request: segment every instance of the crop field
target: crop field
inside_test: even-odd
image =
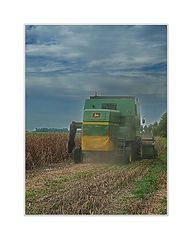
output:
[[[123,164],[89,163],[75,164],[66,156],[66,150],[67,136],[64,134],[50,134],[27,134],[26,139],[26,194],[25,198],[26,202],[26,214],[32,215],[34,214],[39,215],[43,214],[50,215],[62,214],[67,215],[91,214],[98,215],[121,215],[154,214],[152,215],[167,214],[167,147],[166,138],[156,138],[156,148],[158,152],[158,157],[153,160],[145,160],[132,162],[131,164]],[[78,137],[77,142],[81,141]]]
[[[67,151],[67,134],[61,133],[27,133],[26,136],[26,169],[28,170],[32,169],[36,169],[40,167],[45,167],[51,164],[53,164],[61,162],[64,164],[68,164],[71,160],[67,158],[66,149]],[[80,137],[77,136],[76,143],[77,145],[80,141]]]

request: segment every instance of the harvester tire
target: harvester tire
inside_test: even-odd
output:
[[[82,153],[81,148],[75,148],[73,153],[74,163],[77,164],[81,163],[83,159],[82,160],[83,156],[82,158]]]

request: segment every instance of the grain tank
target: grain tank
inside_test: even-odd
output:
[[[104,156],[105,158],[113,156],[114,157],[128,163],[134,160],[144,158],[150,158],[154,157],[154,142],[152,138],[148,138],[146,143],[145,139],[142,139],[140,131],[141,123],[141,119],[139,101],[137,97],[129,96],[97,96],[97,95],[85,100],[83,118],[83,122],[72,122],[70,126],[70,130],[68,144],[68,153],[73,153],[73,156],[76,163],[80,162],[88,157],[97,157]],[[77,129],[82,129],[81,143],[80,146],[75,147],[75,135]],[[145,153],[146,156],[142,155]]]

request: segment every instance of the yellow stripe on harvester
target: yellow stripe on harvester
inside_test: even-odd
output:
[[[83,122],[83,125],[113,125],[117,126],[120,124],[108,122]]]
[[[112,142],[111,141],[109,136],[82,136],[82,150],[85,151],[109,151],[114,150],[114,146]]]

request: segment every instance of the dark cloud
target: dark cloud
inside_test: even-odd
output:
[[[127,95],[138,95],[141,99],[142,113],[148,116],[149,121],[153,121],[158,120],[162,113],[166,111],[167,51],[167,27],[159,25],[136,26],[132,25],[128,26],[109,25],[97,26],[87,25],[81,26],[69,25],[65,26],[39,25],[37,26],[31,25],[26,27],[26,88],[27,128],[31,129],[42,126],[55,127],[64,127],[68,125],[71,120],[81,120],[84,99],[97,90],[100,94]]]

